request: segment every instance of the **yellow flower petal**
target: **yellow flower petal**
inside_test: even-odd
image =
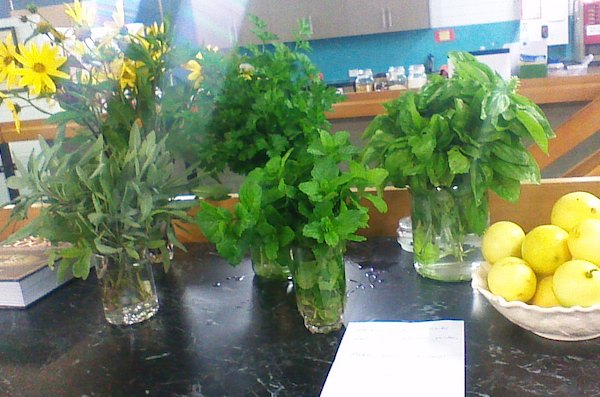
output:
[[[56,92],[56,85],[52,77],[56,78],[68,79],[70,75],[57,69],[66,62],[66,58],[58,54],[59,48],[54,47],[45,42],[40,49],[35,43],[31,43],[29,46],[21,45],[19,47],[21,54],[16,53],[14,57],[24,66],[15,72],[21,76],[18,85],[22,87],[28,87],[31,94],[36,95],[43,93],[52,93]]]

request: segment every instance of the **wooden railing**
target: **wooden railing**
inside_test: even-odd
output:
[[[520,81],[519,93],[529,98],[539,105],[560,103],[589,102],[585,107],[576,112],[566,121],[556,128],[557,138],[550,141],[548,157],[533,145],[530,150],[542,170],[546,169],[587,139],[600,131],[600,74],[592,74],[583,76],[571,76],[531,79],[524,79]],[[402,95],[402,91],[377,92],[356,94],[352,93],[348,94],[346,101],[335,105],[333,111],[327,115],[332,120],[375,116],[384,112],[383,104]],[[565,172],[564,176],[579,176],[600,175],[600,148],[596,148],[588,156],[580,159],[575,165]]]
[[[510,203],[503,200],[493,193],[489,196],[491,222],[502,220],[510,220],[520,225],[527,231],[538,225],[550,223],[550,212],[555,201],[564,194],[575,191],[585,191],[590,192],[600,197],[600,177],[579,177],[577,178],[560,178],[543,180],[541,184],[523,184],[521,190],[521,196],[517,203]],[[389,188],[384,192],[384,197],[388,205],[388,212],[384,214],[379,213],[367,204],[370,208],[370,215],[369,228],[363,230],[362,234],[368,237],[381,236],[395,237],[399,219],[410,214],[410,195],[406,189]],[[205,242],[206,240],[197,226],[187,224],[182,228],[177,228],[177,235],[183,243],[197,242]],[[9,235],[23,226],[27,222],[22,222],[14,225],[0,234],[0,240],[6,239]],[[6,225],[10,213],[10,209],[2,209],[0,213],[0,228]],[[238,199],[234,197],[217,203],[222,207],[230,209],[237,203]],[[35,217],[39,212],[39,207],[31,209],[30,218]],[[191,214],[196,212],[192,209]]]

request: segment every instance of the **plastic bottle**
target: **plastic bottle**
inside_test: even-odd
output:
[[[417,65],[409,65],[409,74],[407,79],[408,83],[408,89],[418,89],[422,87],[427,81],[425,70],[425,67],[422,63]]]

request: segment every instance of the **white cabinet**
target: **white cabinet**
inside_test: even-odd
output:
[[[402,0],[375,0],[371,1],[357,0],[347,0],[347,18],[349,25],[349,35],[359,35],[411,30],[429,28],[429,3],[426,1]]]
[[[420,29],[429,28],[429,2],[424,0],[271,0],[248,0],[247,12],[257,15],[267,22],[269,30],[277,35],[284,41],[292,41],[294,37],[293,33],[297,28],[299,19],[305,19],[311,27],[312,33],[312,39],[318,39]],[[246,18],[241,26],[241,30],[238,35],[241,44],[257,41],[250,32],[251,26]]]

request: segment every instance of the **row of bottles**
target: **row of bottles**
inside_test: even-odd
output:
[[[373,75],[372,69],[359,70],[355,82],[355,92],[367,92],[389,90],[418,89],[424,85],[427,81],[425,67],[422,63],[418,65],[410,65],[408,76],[406,75],[404,66],[390,67],[386,73],[380,73]]]

